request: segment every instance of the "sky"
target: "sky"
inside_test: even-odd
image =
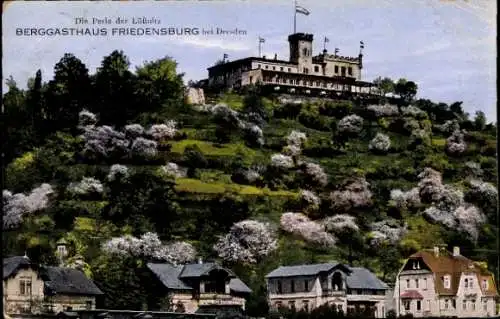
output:
[[[104,57],[114,50],[123,50],[131,62],[131,68],[167,56],[176,60],[185,80],[199,80],[207,77],[207,68],[226,53],[231,60],[258,55],[258,37],[263,37],[262,54],[272,58],[276,53],[279,59],[288,59],[289,53],[287,38],[293,31],[294,0],[262,0],[228,1],[53,1],[49,2],[25,1],[4,2],[2,42],[3,89],[6,90],[5,80],[10,76],[24,89],[29,79],[41,68],[44,82],[52,79],[54,66],[65,53],[72,53],[85,63],[90,73],[94,73]],[[327,49],[332,52],[339,47],[339,55],[358,56],[360,40],[365,43],[362,80],[371,81],[377,77],[404,78],[416,82],[419,88],[418,97],[446,103],[462,101],[464,109],[472,115],[479,109],[485,113],[489,121],[496,121],[496,0],[301,0],[297,3],[310,11],[310,15],[297,15],[297,32],[314,33],[313,54],[322,53],[324,36],[328,38]],[[242,35],[177,35],[110,36],[112,28],[127,28],[149,27],[160,28],[186,28],[240,30],[247,31]],[[18,28],[107,28],[108,36],[61,36],[18,35]],[[131,23],[132,18],[157,19],[158,24],[140,25]],[[111,20],[111,24],[102,25],[92,24],[94,18],[102,19],[107,17]],[[114,22],[119,17],[129,20],[126,24],[118,25]],[[89,24],[76,24],[76,18],[86,18]]]

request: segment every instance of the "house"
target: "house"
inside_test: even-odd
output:
[[[385,303],[388,286],[367,269],[359,267],[350,267],[340,263],[328,263],[291,266],[282,266],[272,271],[266,276],[267,282],[268,299],[271,308],[277,309],[285,307],[308,311],[326,304],[337,307],[338,310],[347,313],[363,311],[370,311],[374,317],[384,317],[386,310]]]
[[[373,83],[361,81],[361,71],[363,67],[362,43],[360,47],[360,54],[356,57],[342,56],[338,55],[336,50],[334,54],[329,54],[325,47],[322,53],[313,57],[313,34],[295,33],[288,36],[289,48],[289,60],[279,60],[276,54],[274,59],[264,57],[249,57],[231,61],[224,60],[208,69],[208,87],[218,87],[228,89],[238,89],[243,87],[257,84],[274,92],[320,96],[325,97],[344,97],[349,96],[368,97],[372,94],[376,94],[376,88]]]
[[[498,295],[493,275],[483,266],[461,255],[459,247],[454,247],[451,253],[439,247],[434,247],[434,249],[421,251],[411,255],[398,274],[394,291],[394,296],[396,304],[396,312],[402,315],[411,313],[414,317],[443,316],[472,317],[487,317],[496,315],[496,299]]]
[[[80,271],[72,268],[56,267],[33,264],[27,256],[15,256],[3,259],[3,286],[4,292],[3,301],[5,314],[57,312],[75,309],[95,309],[96,297],[103,294],[95,284]]]
[[[214,307],[217,312],[232,312],[241,313],[245,308],[245,298],[253,291],[231,271],[212,262],[202,262],[201,260],[197,263],[182,265],[174,265],[166,263],[148,263],[147,267],[161,284],[164,288],[161,294],[167,296],[176,311],[190,313],[214,313]]]

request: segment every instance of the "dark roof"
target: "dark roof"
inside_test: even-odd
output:
[[[376,290],[389,289],[388,285],[375,276],[372,272],[365,268],[359,267],[347,267],[353,272],[348,276],[346,276],[346,284],[348,288],[353,289],[374,289]]]
[[[3,278],[4,280],[11,276],[16,274],[19,268],[24,267],[28,267],[33,266],[30,259],[28,257],[24,256],[15,256],[11,257],[5,258],[3,260]]]
[[[234,274],[229,270],[221,267],[215,263],[211,262],[206,262],[208,263],[197,263],[184,265],[184,267],[182,271],[179,276],[179,278],[195,278],[200,277],[204,275],[206,275],[211,271],[215,269],[219,269],[228,272],[229,276],[235,277],[234,276]]]
[[[238,278],[232,278],[230,281],[229,285],[230,289],[231,290],[235,292],[246,293],[251,293],[252,291],[243,281]]]
[[[42,266],[41,271],[42,279],[44,280],[46,289],[53,293],[58,294],[94,295],[102,295],[103,293],[84,273],[77,269],[69,268],[46,266]]]
[[[186,279],[193,278],[198,278],[209,273],[211,271],[215,269],[223,270],[229,273],[230,278],[229,287],[233,292],[247,293],[251,293],[252,291],[245,283],[235,276],[233,272],[218,265],[218,264],[211,262],[198,264],[191,264],[175,266],[167,263],[148,263],[147,266],[166,288],[182,290],[185,289],[192,289],[187,282],[183,281]]]
[[[310,276],[319,274],[321,272],[327,272],[331,270],[339,264],[337,263],[324,263],[320,264],[303,265],[289,266],[281,266],[273,271],[266,275],[266,278],[282,277],[305,276]]]
[[[371,272],[368,269],[359,267],[349,267],[339,263],[334,262],[332,263],[328,263],[292,266],[281,266],[267,275],[266,278],[286,277],[303,276],[313,276],[317,275],[321,272],[328,272],[336,268],[343,268],[346,270],[346,283],[348,288],[355,289],[374,289],[376,290],[389,289],[386,283],[383,282],[379,279]]]
[[[166,287],[170,289],[182,289],[191,290],[192,288],[183,283],[179,278],[179,276],[183,269],[183,266],[175,266],[170,264],[162,263],[164,264],[154,263],[148,263],[147,266],[156,276],[162,283]]]

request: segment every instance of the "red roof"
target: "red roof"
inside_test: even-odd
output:
[[[405,290],[400,296],[401,299],[423,299],[423,297],[418,291],[414,290]]]

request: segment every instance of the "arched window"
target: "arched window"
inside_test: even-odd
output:
[[[307,48],[303,48],[303,55],[306,56],[307,56]]]

